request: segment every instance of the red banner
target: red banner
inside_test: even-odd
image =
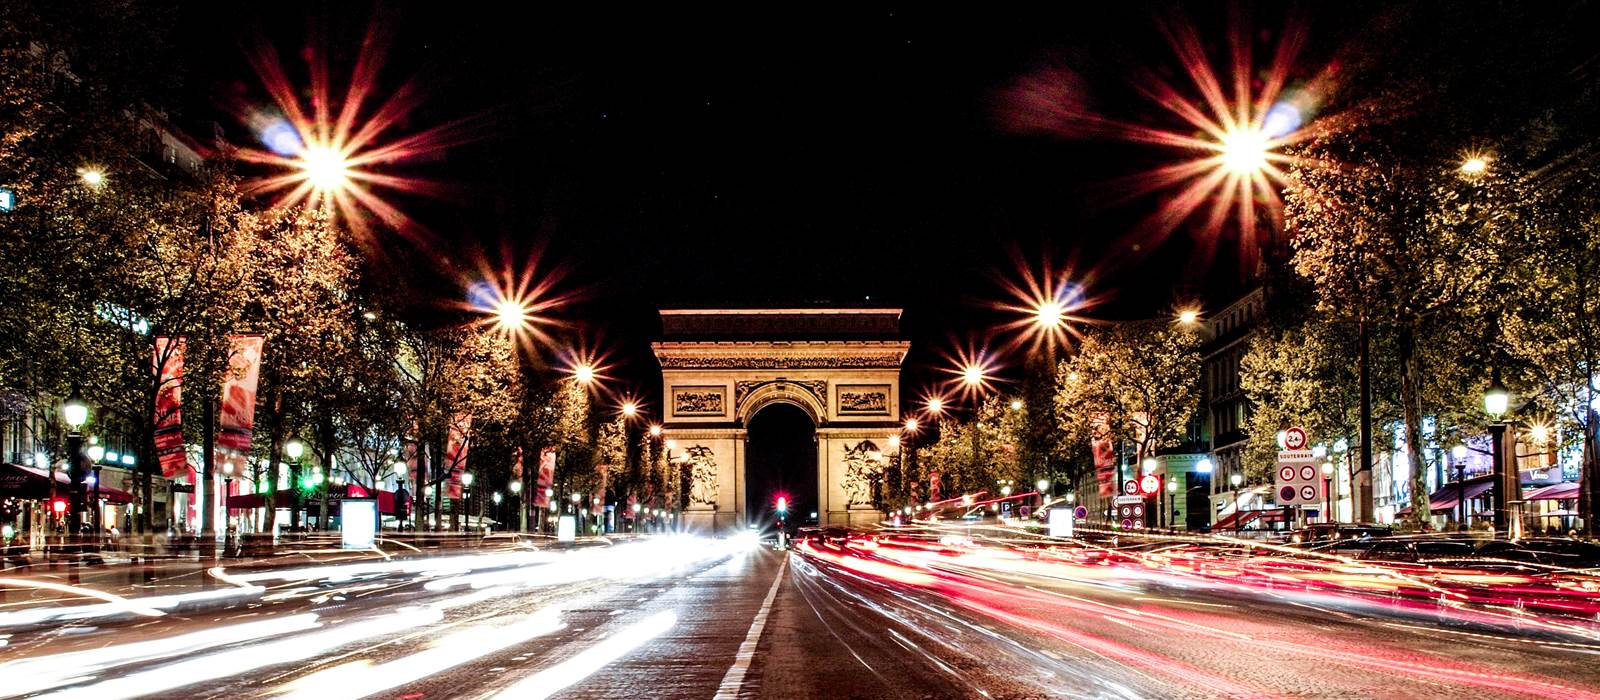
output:
[[[1096,472],[1098,491],[1102,497],[1109,497],[1116,493],[1117,461],[1113,443],[1109,436],[1108,420],[1104,415],[1095,417],[1091,424],[1091,449]]]
[[[941,478],[938,472],[932,472],[929,476],[929,501],[934,502],[941,500]]]
[[[259,335],[243,335],[230,338],[229,371],[222,388],[222,403],[216,447],[222,464],[233,464],[233,474],[245,474],[251,447],[255,404],[263,345],[263,337]]]
[[[185,338],[156,337],[154,347],[152,368],[160,377],[153,419],[155,424],[154,439],[159,462],[163,476],[170,479],[186,470],[187,458],[182,432],[181,415],[181,391]]]
[[[556,458],[556,452],[552,447],[541,450],[537,485],[534,494],[534,506],[547,509],[550,505],[550,499],[548,492],[552,484]]]
[[[462,497],[462,488],[461,475],[465,468],[470,449],[470,434],[473,418],[467,414],[456,414],[451,422],[448,431],[444,468],[448,470],[449,477],[447,495],[450,499],[458,499]]]
[[[517,447],[515,459],[511,472],[511,478],[514,480],[521,480],[523,475],[523,453],[521,447]]]
[[[424,485],[421,480],[422,476],[419,472],[419,456],[420,452],[418,443],[408,440],[404,444],[402,450],[407,473],[414,491],[422,492]]]

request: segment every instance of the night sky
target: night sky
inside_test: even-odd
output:
[[[853,305],[905,307],[905,327],[914,342],[912,383],[957,346],[988,344],[1004,279],[1016,278],[1016,259],[1071,267],[1103,302],[1090,313],[1108,319],[1160,315],[1194,299],[1215,310],[1246,284],[1238,240],[1181,229],[1164,239],[1151,238],[1138,223],[1161,203],[1162,193],[1125,198],[1121,180],[1183,155],[1114,138],[1067,133],[1040,123],[1014,88],[1020,81],[1068,74],[1064,100],[1119,120],[1177,129],[1176,120],[1134,89],[1148,72],[1184,84],[1180,65],[1157,26],[1160,17],[1193,23],[1223,64],[1227,28],[1243,26],[1265,54],[1287,21],[1282,6],[1245,7],[1233,18],[1216,2],[1189,6],[1065,3],[1047,13],[855,9],[773,12],[737,9],[643,15],[615,7],[592,15],[464,3],[251,3],[248,9],[197,4],[179,9],[179,43],[187,62],[185,122],[219,121],[233,140],[251,139],[218,95],[268,102],[244,54],[262,41],[278,49],[293,80],[304,76],[303,47],[326,44],[335,82],[342,88],[368,27],[381,26],[390,39],[379,92],[413,80],[428,98],[395,131],[402,134],[462,118],[476,118],[470,141],[396,170],[449,186],[439,197],[393,197],[427,232],[414,274],[427,304],[444,305],[464,298],[463,286],[481,266],[528,265],[562,274],[558,289],[576,299],[556,312],[584,346],[601,348],[615,364],[612,375],[648,394],[657,380],[648,349],[659,306]],[[1314,6],[1297,14],[1312,39],[1302,53],[1307,72],[1372,17],[1365,10]],[[416,250],[417,234],[378,233],[381,246]]]

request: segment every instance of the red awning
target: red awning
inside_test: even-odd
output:
[[[1525,494],[1524,499],[1528,501],[1545,500],[1567,500],[1579,498],[1580,482],[1565,482],[1539,488]]]
[[[1246,525],[1258,518],[1267,511],[1257,510],[1245,510],[1234,512],[1211,526],[1212,531],[1241,529]]]
[[[1493,475],[1470,478],[1462,482],[1451,482],[1444,485],[1429,495],[1429,505],[1431,513],[1448,513],[1456,511],[1461,498],[1470,499],[1476,498],[1493,489]],[[1411,510],[1409,506],[1396,512],[1398,518],[1409,514]]]
[[[54,472],[55,487],[51,487],[51,474],[45,470],[17,464],[0,464],[0,498],[16,498],[28,500],[44,500],[56,495],[65,497],[70,483],[67,473],[63,471]],[[132,495],[125,491],[102,485],[99,490],[100,497],[110,503],[117,504],[124,504],[132,502]],[[92,498],[95,489],[90,484],[87,489]]]
[[[227,499],[227,507],[231,509],[250,509],[266,507],[266,493],[230,495]],[[345,498],[347,491],[350,498],[372,498],[371,491],[357,484],[349,484],[342,487],[333,487],[329,494],[329,503],[336,503]],[[378,489],[376,497],[379,513],[395,513],[395,493]],[[292,502],[295,493],[290,490],[281,490],[276,495],[276,504],[280,507],[285,507]],[[305,496],[305,504],[320,503],[320,494]]]

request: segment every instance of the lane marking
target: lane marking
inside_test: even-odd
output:
[[[786,570],[788,560],[787,555],[780,565],[780,569],[761,606],[754,618],[746,637],[739,647],[732,665],[722,680],[712,700],[736,700],[741,689],[769,615],[770,610]]]

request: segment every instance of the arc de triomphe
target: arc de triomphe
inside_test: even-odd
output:
[[[861,524],[880,521],[882,514],[871,506],[871,479],[892,451],[891,442],[900,430],[900,368],[910,344],[899,335],[900,309],[831,309],[711,309],[661,310],[663,336],[653,347],[662,370],[664,411],[663,436],[673,447],[667,459],[690,470],[689,504],[683,518],[688,528],[742,529],[745,525],[747,424],[762,408],[781,403],[800,407],[816,427],[818,519],[821,524]]]

